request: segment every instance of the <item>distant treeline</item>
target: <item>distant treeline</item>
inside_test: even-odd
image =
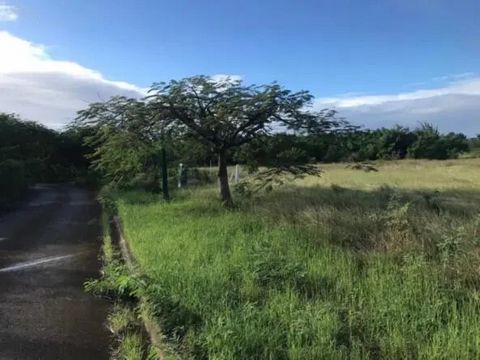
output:
[[[123,133],[101,131],[102,136],[108,136],[103,141],[105,146],[95,150],[97,155],[107,148],[113,151],[107,151],[102,161],[93,161],[94,169],[89,169],[95,143],[100,130],[94,127],[71,126],[67,131],[60,132],[49,129],[37,123],[22,120],[14,115],[0,113],[0,204],[10,202],[24,192],[29,185],[41,182],[86,181],[93,184],[101,176],[106,182],[110,179],[103,173],[123,174],[124,183],[142,181],[152,188],[158,187],[161,141],[146,144],[140,139],[134,141]],[[453,159],[464,153],[480,154],[480,135],[470,139],[460,133],[441,134],[433,125],[424,124],[415,129],[398,126],[390,129],[365,130],[353,128],[346,131],[313,135],[282,133],[260,136],[232,152],[230,162],[247,165],[253,169],[262,166],[286,166],[290,163],[358,161],[401,159],[407,158],[420,159]],[[190,167],[216,165],[217,159],[209,147],[192,137],[184,137],[168,143],[168,161],[171,175],[175,176],[176,164],[181,162]]]
[[[277,133],[272,135],[259,137],[248,144],[243,145],[232,154],[232,163],[248,164],[253,168],[261,166],[281,165],[282,162],[294,161],[307,162],[356,162],[380,160],[395,160],[408,158],[415,159],[428,159],[437,160],[454,159],[462,155],[480,156],[480,135],[474,138],[469,138],[461,133],[441,133],[433,126],[429,124],[423,124],[414,129],[400,126],[370,130],[359,129],[332,134],[326,133],[318,135],[307,135],[288,133]],[[187,141],[175,147],[173,157],[193,166],[201,166],[210,164],[215,164],[216,160],[207,147]]]
[[[0,113],[0,206],[13,201],[26,191],[29,185],[40,182],[58,182],[75,180],[86,173],[89,164],[84,155],[89,151],[83,144],[83,134],[77,130],[61,132],[54,131],[34,122],[24,121],[14,115]]]
[[[411,158],[416,159],[455,159],[461,154],[480,149],[480,136],[471,140],[461,133],[454,133],[442,134],[433,126],[429,124],[423,124],[414,130],[404,127],[385,128],[374,130],[355,130],[341,133],[304,136],[284,133],[260,138],[241,148],[236,152],[234,158],[241,163],[249,163],[253,162],[261,166],[275,161],[276,157],[283,156],[285,152],[293,153],[298,157],[303,157],[311,161],[320,162],[365,161],[383,159],[387,160]]]

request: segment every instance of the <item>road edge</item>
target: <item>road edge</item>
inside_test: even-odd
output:
[[[139,302],[138,307],[140,311],[139,315],[145,330],[148,335],[151,344],[160,360],[175,359],[178,358],[166,349],[169,349],[165,344],[165,337],[158,323],[155,321],[151,307],[144,297],[140,296],[138,300]],[[133,254],[125,235],[120,217],[116,215],[110,217],[110,222],[118,238],[118,243],[123,261],[124,261],[129,271],[133,273],[138,273],[138,263]]]

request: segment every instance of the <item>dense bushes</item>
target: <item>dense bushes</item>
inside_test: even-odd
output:
[[[282,154],[293,149],[298,156],[307,157],[313,161],[331,162],[348,161],[361,161],[383,159],[401,159],[405,158],[424,159],[450,159],[458,157],[461,153],[468,152],[470,148],[469,141],[465,135],[460,133],[454,133],[442,134],[430,124],[424,124],[413,130],[398,126],[391,129],[363,130],[350,131],[338,134],[324,134],[316,136],[302,136],[291,134],[279,133],[272,136],[266,136],[240,148],[235,155],[235,160],[241,163],[247,163],[254,166],[267,165],[278,162]],[[473,146],[474,141],[470,140]]]
[[[53,182],[71,180],[87,169],[89,162],[84,155],[91,150],[83,144],[83,139],[88,133],[89,129],[73,129],[62,132],[54,131],[34,122],[22,120],[15,115],[0,113],[0,161],[11,159],[23,162],[30,178],[34,181]]]
[[[0,207],[4,206],[10,202],[18,198],[27,189],[29,182],[28,174],[24,164],[19,161],[10,159],[0,162]]]
[[[474,138],[470,139],[469,143],[470,149],[470,153],[468,154],[472,157],[480,157],[480,134]]]
[[[410,158],[443,159],[456,158],[459,153],[466,152],[469,148],[467,138],[462,134],[450,133],[442,136],[437,130],[430,125],[426,124],[414,132],[415,140],[408,149],[408,154]]]
[[[84,132],[89,130],[70,130],[61,133],[47,128],[34,122],[24,121],[14,115],[0,113],[0,197],[2,202],[9,202],[20,196],[30,184],[38,182],[55,182],[77,180],[81,178],[91,182],[91,172],[87,170],[89,163],[84,156],[89,150],[83,143]]]

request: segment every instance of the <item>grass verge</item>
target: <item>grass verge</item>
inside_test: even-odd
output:
[[[237,211],[226,211],[218,205],[215,188],[205,188],[177,193],[172,203],[163,203],[157,196],[141,192],[118,193],[115,198],[132,251],[139,262],[145,296],[170,345],[184,358],[215,359],[474,359],[480,357],[480,194],[480,162],[476,160],[432,162],[412,161],[378,164],[379,173],[365,173],[346,168],[342,165],[327,166],[323,179],[309,179],[251,201],[244,200]]]
[[[110,299],[113,303],[112,310],[107,319],[107,326],[113,335],[111,358],[117,360],[140,360],[175,359],[169,353],[167,347],[158,348],[149,342],[151,324],[155,321],[152,317],[149,306],[142,301],[142,295],[145,283],[135,269],[126,264],[116,243],[117,241],[113,231],[109,233],[105,232],[102,249],[103,265],[101,278],[88,281],[84,284],[86,291]],[[109,228],[108,223],[114,212],[114,205],[107,196],[102,199],[104,210],[103,221],[105,230]]]

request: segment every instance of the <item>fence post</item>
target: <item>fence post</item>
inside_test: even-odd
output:
[[[183,167],[183,163],[181,163],[179,164],[178,175],[178,188],[181,188],[182,186]]]
[[[162,147],[161,152],[161,166],[162,186],[162,191],[164,200],[168,201],[170,199],[168,185],[168,181],[167,162],[166,151],[165,147]]]
[[[237,164],[236,163],[235,170],[235,175],[234,180],[235,178],[235,183],[238,183],[240,180],[240,166]]]

